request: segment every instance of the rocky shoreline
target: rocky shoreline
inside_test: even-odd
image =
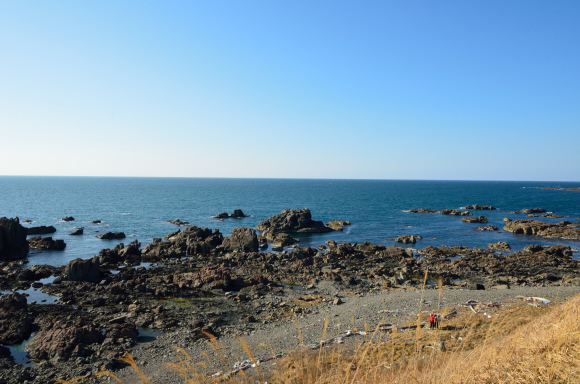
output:
[[[210,332],[226,344],[231,343],[234,335],[246,336],[259,344],[267,340],[286,350],[297,343],[284,335],[294,319],[309,328],[329,315],[348,323],[350,315],[370,321],[380,321],[379,311],[387,305],[392,310],[400,310],[394,320],[403,321],[416,310],[408,301],[416,299],[427,270],[429,277],[428,291],[434,291],[440,283],[450,303],[479,295],[506,298],[515,296],[516,292],[538,292],[539,296],[576,294],[580,285],[579,261],[573,259],[573,247],[561,245],[548,247],[532,246],[512,253],[508,243],[490,243],[487,249],[458,246],[415,249],[366,243],[337,243],[331,240],[317,248],[297,247],[293,233],[327,233],[341,229],[350,222],[338,220],[326,224],[312,220],[310,210],[286,210],[260,223],[256,229],[239,227],[226,237],[217,230],[187,226],[143,246],[137,241],[102,250],[92,259],[77,259],[62,267],[36,265],[26,268],[26,254],[40,240],[26,239],[26,230],[17,219],[0,218],[0,344],[10,347],[25,341],[27,353],[33,361],[24,365],[17,363],[7,347],[0,347],[0,383],[42,383],[79,376],[91,378],[101,369],[109,369],[128,379],[130,374],[114,360],[128,350],[148,364],[172,360],[171,346],[185,346],[195,354],[204,351],[202,343]],[[507,223],[503,230],[531,235],[563,233],[569,238],[579,230],[566,224],[548,224],[531,220],[518,220]],[[279,252],[263,250],[269,239],[273,247],[295,246]],[[458,211],[450,214],[474,222],[486,222]],[[396,241],[413,244],[420,236],[404,235]],[[103,238],[122,238],[120,233],[111,233]],[[475,205],[476,209],[491,210],[491,206]]]

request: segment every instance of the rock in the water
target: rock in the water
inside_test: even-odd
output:
[[[27,229],[21,225],[20,225],[18,217],[11,219],[4,217],[0,219],[0,259],[19,258],[25,257],[29,251],[29,246],[26,239],[27,235]]]
[[[532,245],[524,247],[523,251],[526,252],[531,253],[535,253],[544,251],[544,248],[540,245],[535,244],[533,245]]]
[[[100,235],[96,236],[97,238],[106,240],[117,239],[121,239],[126,238],[126,235],[122,232],[117,232],[115,233],[111,232],[107,232],[107,233]]]
[[[297,241],[289,235],[285,233],[277,233],[272,236],[271,240],[274,246],[282,247],[284,246],[288,246],[293,244]]]
[[[336,231],[343,231],[343,227],[346,226],[351,225],[350,221],[338,220],[333,220],[335,221],[330,221],[327,226],[331,228]]]
[[[465,209],[478,210],[496,210],[496,208],[492,206],[481,206],[477,204],[473,205],[469,205],[465,206]]]
[[[455,209],[445,209],[439,212],[443,215],[462,216],[471,216],[472,214],[471,212],[467,211],[462,211]]]
[[[229,214],[226,212],[223,212],[219,213],[212,218],[220,219],[229,218]]]
[[[499,232],[499,229],[497,227],[490,225],[486,226],[480,227],[475,228],[475,230],[480,231],[490,231]]]
[[[78,228],[71,232],[69,235],[82,235],[84,232],[84,228],[80,227],[82,228]]]
[[[524,219],[507,222],[504,228],[504,230],[512,233],[538,236],[549,238],[560,238],[565,239],[580,240],[580,229],[571,227],[569,226],[569,222],[553,223],[547,223],[530,219]]]
[[[565,216],[554,214],[545,214],[543,215],[542,216],[542,217],[549,218],[557,219],[562,218]]]
[[[66,216],[62,218],[61,217],[61,221],[68,222],[76,220],[73,218],[75,217],[70,216]]]
[[[438,213],[441,211],[435,210],[433,210],[424,208],[420,208],[418,209],[410,209],[409,212],[412,213]]]
[[[422,237],[421,236],[407,235],[402,235],[404,236],[400,236],[395,239],[396,242],[410,244],[415,244],[418,239],[422,239]]]
[[[507,251],[511,250],[511,249],[510,245],[506,242],[500,242],[496,243],[492,243],[488,244],[488,249],[494,250]]]
[[[63,273],[62,278],[63,280],[76,281],[83,281],[97,283],[100,281],[100,265],[98,257],[93,257],[92,259],[88,259],[84,260],[79,258],[71,261],[66,266]]]
[[[257,252],[259,249],[259,245],[257,236],[256,231],[250,228],[245,228],[241,227],[235,229],[232,232],[231,236],[223,239],[222,246],[227,249],[234,251],[253,252]]]
[[[488,222],[487,218],[483,216],[478,216],[480,217],[466,217],[462,219],[463,222],[470,223],[486,223]]]
[[[189,226],[190,224],[190,223],[186,221],[182,221],[178,218],[174,220],[165,221],[167,222],[178,226]]]
[[[62,239],[53,240],[52,237],[33,237],[28,239],[30,249],[45,250],[63,250],[67,247],[65,243]]]
[[[241,209],[236,209],[232,214],[230,217],[233,218],[242,218],[247,217],[250,215],[245,215]]]
[[[524,214],[528,214],[545,213],[546,211],[546,210],[542,208],[534,208],[530,209],[526,208],[527,209],[522,209],[522,211]]]
[[[27,234],[30,235],[38,235],[55,233],[57,229],[53,226],[39,226],[37,227],[31,227],[27,228]]]
[[[92,220],[94,221],[90,221],[90,223],[95,224],[100,224],[103,222],[100,220]]]
[[[324,225],[322,221],[313,221],[311,217],[311,212],[307,207],[302,209],[284,209],[281,213],[271,217],[261,222],[257,225],[257,229],[261,231],[292,233],[322,233],[334,231],[334,230]]]

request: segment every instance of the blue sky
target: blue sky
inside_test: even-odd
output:
[[[537,180],[580,181],[580,2],[576,1],[523,1],[366,1],[169,1],[0,1],[0,175],[63,175],[424,179]]]

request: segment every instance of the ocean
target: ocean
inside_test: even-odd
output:
[[[386,245],[401,245],[388,239],[407,234],[423,236],[415,245],[402,245],[420,249],[430,245],[485,247],[491,242],[506,241],[517,251],[530,244],[563,244],[578,248],[580,241],[552,240],[503,232],[503,218],[522,219],[528,216],[506,213],[511,211],[540,207],[565,217],[561,219],[537,218],[549,222],[580,221],[580,192],[540,189],[544,187],[579,187],[580,183],[552,182],[456,181],[270,179],[95,177],[49,177],[1,176],[0,181],[0,217],[16,217],[34,222],[25,226],[54,225],[58,231],[48,236],[66,241],[66,251],[31,251],[28,258],[30,264],[63,265],[76,258],[90,258],[102,249],[137,240],[143,245],[178,229],[165,221],[178,218],[200,227],[217,228],[226,236],[236,227],[255,228],[259,222],[288,208],[310,208],[314,221],[347,220],[353,223],[341,232],[295,236],[300,239],[299,246],[315,247],[330,239],[340,242],[369,242]],[[471,211],[476,215],[486,215],[490,224],[500,228],[501,233],[474,231],[481,224],[464,224],[459,217],[436,214],[414,214],[405,211],[413,208],[456,209],[471,204],[497,206],[497,211]],[[211,217],[220,212],[232,213],[236,209],[240,209],[251,217],[219,221]],[[100,240],[95,236],[109,231],[126,233],[127,238],[122,240]],[[84,236],[69,236],[76,227],[84,227]],[[74,222],[60,222],[63,216],[74,216]],[[101,220],[102,224],[90,224],[94,220]]]

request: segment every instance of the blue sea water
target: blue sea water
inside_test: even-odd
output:
[[[67,244],[66,251],[32,251],[28,258],[31,264],[63,265],[76,258],[88,258],[97,254],[100,249],[138,240],[144,245],[178,228],[165,221],[178,218],[200,227],[218,228],[227,236],[235,227],[255,227],[259,222],[288,208],[310,208],[314,220],[348,220],[353,224],[341,232],[299,236],[301,246],[318,246],[331,238],[339,242],[370,242],[386,245],[397,244],[387,239],[407,234],[424,236],[413,248],[423,248],[429,245],[459,245],[483,247],[492,242],[507,241],[515,251],[531,244],[563,244],[579,247],[580,241],[550,240],[503,232],[503,217],[522,219],[528,216],[506,213],[510,211],[539,207],[563,215],[563,219],[538,219],[550,222],[565,220],[580,222],[580,192],[538,189],[542,187],[580,187],[580,183],[473,181],[350,180],[270,179],[162,178],[71,177],[53,177],[1,176],[0,181],[0,217],[19,217],[21,221],[28,219],[35,222],[27,226],[52,225],[58,229],[53,238],[64,239]],[[474,214],[487,216],[490,224],[500,228],[501,233],[475,231],[476,224],[465,224],[457,217],[434,214],[411,214],[404,210],[423,207],[432,209],[459,208],[469,204],[494,205],[498,211],[473,211]],[[219,221],[211,217],[222,211],[232,213],[234,209],[241,209],[252,217]],[[124,231],[128,238],[121,240],[99,240],[95,236],[108,231]],[[67,235],[76,227],[84,227],[86,234],[79,236]],[[63,216],[74,216],[75,222],[60,222]],[[102,224],[90,224],[90,220],[102,220]]]

